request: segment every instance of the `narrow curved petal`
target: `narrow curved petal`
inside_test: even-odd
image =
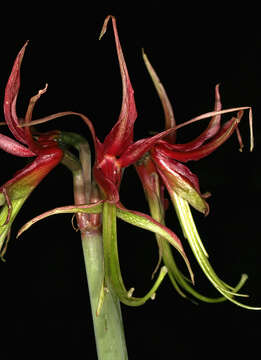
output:
[[[49,172],[60,162],[63,155],[63,152],[59,149],[52,149],[52,152],[47,148],[45,154],[36,158],[33,162],[29,164],[23,169],[16,173],[13,178],[0,187],[0,197],[1,201],[0,218],[1,225],[0,228],[0,256],[4,254],[12,224],[21,208],[32,192]],[[4,222],[1,220],[5,219]]]
[[[16,102],[20,86],[20,69],[25,50],[28,43],[27,41],[18,54],[15,61],[9,78],[6,87],[5,91],[4,104],[4,113],[6,122],[10,130],[16,139],[21,142],[26,144],[26,140],[24,134],[24,129],[19,128],[19,120],[16,113]]]
[[[234,133],[242,116],[242,112],[239,112],[237,118],[233,118],[225,123],[220,130],[217,135],[208,142],[200,147],[193,150],[183,151],[180,150],[179,144],[172,145],[166,142],[162,142],[155,145],[156,148],[160,149],[161,153],[170,158],[173,158],[179,161],[186,162],[192,160],[198,160],[207,156],[217,149],[220,146]]]
[[[75,205],[60,207],[47,211],[35,217],[26,223],[19,231],[17,235],[18,238],[24,231],[25,231],[29,229],[32,225],[41,220],[53,215],[60,214],[73,213],[71,214],[77,213],[81,213],[94,214],[101,213],[103,201],[99,201],[98,203],[87,205]]]
[[[218,115],[213,116],[207,128],[204,132],[207,139],[213,137],[219,130],[220,128],[221,116],[220,114]],[[219,87],[221,85],[217,84],[215,88],[215,98],[214,111],[218,112],[222,109],[222,105],[220,96]]]
[[[147,152],[160,140],[175,131],[175,127],[170,129],[166,130],[155,135],[154,136],[139,140],[130,145],[125,151],[122,155],[118,161],[121,167],[126,167],[136,162],[137,161]]]
[[[158,94],[161,101],[164,112],[165,118],[165,129],[171,128],[176,126],[176,124],[172,107],[165,90],[156,73],[154,69],[149,61],[147,55],[143,52],[143,57],[145,64],[154,84]],[[220,125],[221,115],[219,114],[213,116],[208,126],[204,132],[199,136],[195,139],[185,144],[180,145],[180,150],[184,147],[185,151],[194,149],[198,147],[208,139],[213,136],[219,131]],[[219,83],[215,88],[215,100],[214,111],[219,112],[222,107],[219,90]],[[165,140],[170,143],[174,145],[176,138],[176,133],[173,133],[166,136]]]
[[[217,115],[212,116],[211,120],[207,128],[197,137],[193,140],[189,142],[182,144],[177,144],[179,151],[190,151],[195,149],[199,147],[206,141],[217,134],[220,129],[220,127],[221,115],[218,112],[221,110],[222,106],[220,98],[219,87],[219,83],[215,88],[215,99],[214,112],[218,113]]]
[[[133,139],[133,128],[137,115],[134,97],[134,92],[130,81],[128,72],[126,64],[124,58],[120,42],[118,35],[116,21],[113,16],[108,16],[105,20],[100,36],[100,38],[103,36],[107,29],[107,24],[110,19],[112,20],[115,40],[119,63],[122,81],[122,104],[120,113],[118,121],[110,132],[106,137],[103,144],[104,146],[104,151],[108,154],[120,156],[123,151],[128,145],[132,143]]]
[[[220,110],[218,111],[212,111],[202,114],[191,119],[181,124],[177,125],[174,129],[175,130],[177,130],[184,127],[202,120],[211,117],[215,116],[229,113],[234,112],[240,112],[243,110],[249,110],[249,119],[250,127],[252,124],[252,111],[251,107],[247,106],[241,106],[243,107],[238,107]]]
[[[121,156],[118,160],[119,164],[123,167],[126,167],[134,163],[139,160],[142,156],[154,146],[161,146],[161,143],[164,143],[164,151],[166,151],[166,156],[172,157],[171,152],[175,151],[180,158],[184,155],[185,159],[184,149],[181,151],[179,151],[183,144],[170,144],[165,141],[160,141],[173,132],[193,123],[215,116],[236,111],[239,111],[239,114],[241,114],[241,110],[251,110],[251,107],[237,107],[239,108],[234,108],[217,111],[213,111],[200,115],[172,128],[159,133],[151,137],[139,140],[130,145]],[[233,118],[231,121],[236,123],[235,126],[237,125],[238,119]],[[219,146],[223,143],[221,142],[218,146]],[[191,151],[192,155],[195,153]],[[218,133],[222,134],[222,131]],[[188,158],[190,153],[188,152]],[[251,111],[250,114],[251,117]],[[179,160],[179,158],[176,159]]]
[[[40,156],[36,157],[33,162],[29,163],[25,168],[16,172],[14,176],[2,186],[0,188],[0,193],[4,187],[8,191],[8,195],[10,199],[17,198],[24,196],[23,194],[36,187],[40,182],[62,159],[63,153],[59,148],[55,149],[50,149],[46,148],[44,153]]]
[[[158,169],[162,170],[164,173],[167,172],[171,173],[173,170],[173,174],[181,175],[184,179],[187,179],[195,189],[199,192],[200,192],[199,183],[198,177],[194,174],[192,173],[188,167],[172,158],[166,157],[164,153],[163,153],[158,149],[153,149],[151,153],[151,156],[154,162]]]
[[[25,119],[24,123],[27,124],[31,122],[32,118],[32,113],[35,105],[37,101],[40,97],[43,94],[47,91],[47,87],[48,85],[46,84],[45,88],[38,91],[38,93],[32,97],[31,98],[29,102],[29,103],[25,117]],[[22,130],[24,130],[26,141],[28,145],[31,150],[38,154],[41,148],[41,146],[34,141],[32,137],[30,127],[26,127]]]
[[[11,154],[14,155],[22,157],[31,157],[37,155],[29,149],[24,146],[11,138],[8,137],[2,134],[0,134],[0,148],[6,152]]]
[[[219,303],[228,299],[224,296],[218,297],[208,297],[198,292],[195,287],[191,286],[189,279],[186,278],[178,268],[175,261],[170,247],[168,243],[164,242],[162,243],[163,249],[163,260],[168,270],[168,274],[173,285],[177,291],[182,297],[187,298],[187,293],[193,296],[193,299],[188,299],[195,303],[194,298],[204,302],[211,303]],[[236,287],[233,288],[236,294],[241,288],[247,279],[247,276],[243,275]]]

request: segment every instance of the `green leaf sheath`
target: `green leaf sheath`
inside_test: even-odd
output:
[[[93,232],[81,232],[82,245],[89,290],[89,295],[91,304],[93,321],[96,342],[97,354],[99,360],[127,360],[128,358],[121,313],[120,304],[117,297],[112,289],[109,287],[105,291],[103,286],[104,278],[104,265],[102,237],[101,233],[98,231]]]

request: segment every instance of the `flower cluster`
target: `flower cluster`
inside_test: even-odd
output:
[[[19,235],[35,222],[50,215],[60,213],[94,214],[102,216],[105,285],[112,286],[120,301],[128,305],[139,306],[152,297],[167,273],[177,291],[183,296],[187,293],[201,300],[211,302],[219,302],[227,299],[247,309],[251,307],[235,300],[239,290],[247,278],[243,275],[237,286],[233,287],[226,284],[218,277],[209,262],[207,253],[199,236],[190,210],[191,206],[207,216],[209,209],[206,199],[209,194],[201,194],[198,177],[183,163],[193,160],[198,160],[210,154],[220,146],[235,132],[239,135],[238,126],[245,110],[249,110],[251,121],[251,110],[248,106],[222,110],[218,84],[215,89],[215,102],[213,111],[196,117],[180,125],[176,125],[172,107],[163,86],[145,54],[143,56],[147,68],[160,98],[165,116],[165,130],[153,136],[134,141],[133,134],[137,113],[133,90],[119,39],[115,17],[108,16],[105,20],[100,37],[105,34],[110,19],[112,23],[122,82],[122,103],[118,120],[102,143],[97,137],[92,123],[85,115],[71,112],[54,114],[41,121],[48,121],[55,117],[73,114],[81,116],[91,131],[95,149],[95,161],[92,171],[93,179],[89,180],[98,185],[98,195],[94,201],[90,198],[87,204],[82,202],[52,210],[38,216],[30,221],[20,230]],[[36,157],[34,161],[0,188],[1,213],[0,244],[3,253],[6,247],[5,240],[10,230],[11,224],[20,208],[31,192],[47,174],[51,170],[60,162],[67,164],[65,157],[69,146],[77,146],[74,135],[66,135],[61,132],[32,133],[32,125],[38,123],[31,120],[34,105],[46,88],[42,90],[30,100],[27,112],[23,120],[18,120],[15,109],[16,101],[20,83],[20,67],[26,44],[19,53],[7,84],[4,105],[5,121],[17,141],[0,134],[0,147],[5,151],[17,156]],[[159,261],[153,275],[158,271],[159,265],[164,262],[151,289],[142,297],[133,297],[133,289],[126,289],[121,272],[117,244],[117,218],[141,228],[149,230],[155,234],[159,250]],[[166,207],[165,190],[166,188],[176,212],[184,234],[203,272],[222,296],[212,299],[198,293],[194,286],[194,276],[180,239],[174,232],[167,227],[164,221]],[[131,165],[135,166],[142,183],[151,214],[146,214],[125,208],[120,199],[120,186],[124,169]],[[210,117],[208,127],[193,140],[184,144],[176,143],[176,135],[180,128]],[[190,276],[190,281],[177,267],[171,247],[175,248],[184,260]],[[221,114],[237,112],[235,116],[221,125]],[[90,221],[80,231],[92,231],[94,224]],[[85,169],[82,157],[80,157],[81,166]]]

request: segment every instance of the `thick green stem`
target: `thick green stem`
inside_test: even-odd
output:
[[[82,232],[82,244],[86,269],[92,313],[98,357],[99,360],[123,360],[128,359],[121,313],[120,305],[118,300],[114,294],[112,289],[110,288],[103,289],[104,274],[103,253],[102,236],[100,232]],[[102,306],[99,312],[99,315],[97,315],[98,306],[103,295],[104,295]]]

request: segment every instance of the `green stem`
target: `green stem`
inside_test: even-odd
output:
[[[97,313],[98,307],[103,289],[104,274],[102,236],[101,233],[96,231],[97,232],[82,232],[82,244],[84,256],[91,305],[97,352],[99,360],[107,360],[111,359],[116,360],[123,360],[128,359],[121,313],[119,301],[110,287],[108,290],[108,284],[106,284],[107,287],[104,293],[103,303],[98,316]]]

